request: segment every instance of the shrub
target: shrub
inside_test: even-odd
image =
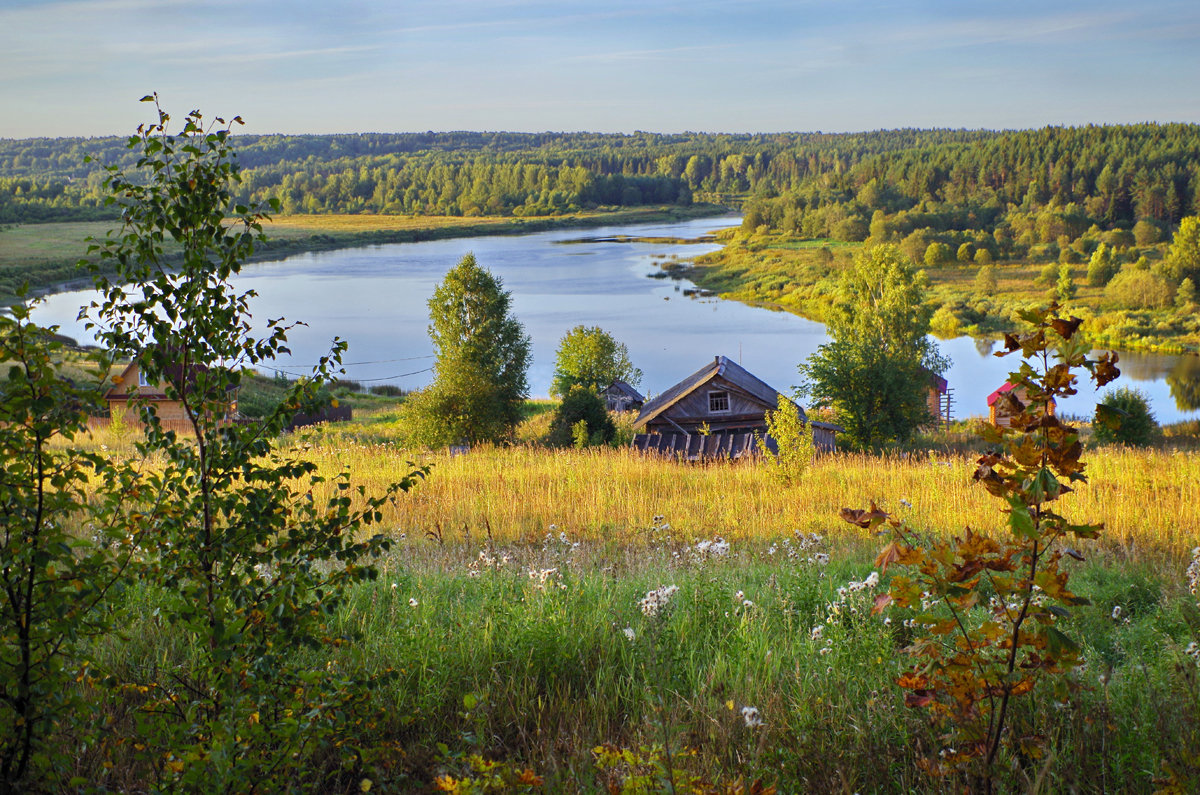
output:
[[[1135,388],[1123,387],[1106,393],[1097,408],[1093,424],[1093,440],[1099,444],[1120,444],[1142,446],[1150,444],[1158,433],[1158,424],[1150,408],[1147,396]]]
[[[559,407],[552,421],[548,441],[552,446],[563,447],[572,446],[581,447],[608,443],[613,439],[616,429],[607,411],[604,401],[596,392],[583,387],[575,386],[570,391]]]
[[[1172,286],[1160,275],[1134,267],[1125,267],[1109,282],[1105,289],[1105,297],[1122,308],[1133,309],[1159,309],[1169,307],[1172,302]]]

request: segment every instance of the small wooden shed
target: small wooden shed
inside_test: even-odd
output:
[[[987,404],[989,408],[989,422],[996,427],[1010,427],[1013,418],[1020,410],[1018,406],[1014,404],[1014,400],[1022,407],[1028,402],[1026,391],[1023,387],[1018,387],[1009,382],[1005,383],[994,391],[987,397]],[[1055,415],[1056,405],[1052,400],[1048,409],[1051,415]]]
[[[630,385],[622,380],[616,380],[600,393],[601,397],[605,400],[607,410],[611,412],[640,411],[644,404],[646,398]]]
[[[751,441],[756,437],[767,438],[766,412],[777,410],[780,393],[725,356],[716,356],[713,361],[645,404],[633,426],[639,434],[634,441],[635,447],[696,457],[715,455],[736,457],[757,452],[757,447]],[[833,450],[838,426],[813,421],[812,425],[815,445],[822,450]],[[807,421],[804,410],[797,405],[801,419]]]

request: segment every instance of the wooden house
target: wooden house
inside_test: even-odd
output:
[[[927,405],[929,413],[933,420],[931,425],[935,427],[939,425],[948,425],[951,420],[951,404],[952,398],[947,379],[929,370],[925,370],[929,380],[927,395]]]
[[[1010,427],[1013,416],[1020,412],[1019,406],[1023,406],[1028,402],[1026,391],[1023,387],[1017,387],[1009,382],[1005,382],[1002,386],[991,393],[986,400],[989,408],[989,422],[996,427]],[[1051,415],[1055,415],[1056,405],[1052,400],[1048,409]]]
[[[633,427],[638,432],[633,445],[639,449],[676,454],[689,458],[720,457],[738,457],[758,452],[756,439],[762,439],[772,448],[775,442],[767,436],[766,412],[777,410],[780,393],[725,356],[716,356],[713,361],[644,405]],[[812,425],[815,445],[825,451],[834,449],[838,426],[814,421]],[[803,410],[797,406],[802,420],[808,421]]]
[[[182,400],[169,397],[164,383],[150,381],[136,361],[129,364],[113,381],[113,385],[105,395],[111,417],[132,425],[142,426],[143,416],[133,410],[135,401],[154,407],[157,416],[165,429],[188,432],[192,431]],[[182,366],[176,366],[167,375],[168,381],[181,385],[193,379],[200,368],[194,366],[190,372],[184,374]],[[237,392],[231,388],[226,406],[224,419],[233,420],[237,410]]]
[[[645,398],[631,386],[622,380],[616,380],[600,393],[601,397],[605,400],[607,410],[611,412],[640,411],[644,404]]]

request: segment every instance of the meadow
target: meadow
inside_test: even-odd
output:
[[[279,443],[282,451],[315,461],[327,476],[346,468],[371,493],[415,462],[431,466],[428,478],[386,510],[383,526],[394,541],[376,580],[351,592],[337,629],[359,639],[312,665],[384,675],[371,694],[375,727],[352,739],[373,751],[375,791],[752,792],[755,781],[781,792],[957,792],[962,781],[928,776],[921,763],[946,751],[946,740],[924,711],[908,708],[894,680],[914,663],[901,651],[915,637],[903,609],[872,616],[874,558],[881,541],[835,516],[842,506],[863,507],[872,499],[933,535],[1002,528],[1001,504],[972,482],[973,458],[952,452],[886,456],[832,455],[820,458],[798,484],[780,485],[761,463],[680,464],[616,449],[477,448],[458,456],[411,451],[401,446],[394,406],[362,403],[356,421],[299,430]],[[1048,689],[1023,703],[1014,725],[1049,738],[1046,758],[1011,758],[1004,769],[1005,791],[1187,792],[1200,783],[1200,680],[1194,649],[1200,633],[1185,617],[1200,569],[1191,552],[1200,542],[1200,455],[1190,450],[1103,448],[1085,454],[1091,481],[1066,499],[1070,516],[1107,522],[1101,539],[1081,545],[1069,569],[1075,591],[1092,600],[1061,627],[1083,644],[1086,665],[1072,676],[1080,688],[1067,702]],[[135,593],[127,603],[123,639],[101,644],[99,665],[119,672],[141,660],[169,661],[187,650],[155,617],[153,593]],[[119,454],[130,441],[98,435],[91,441]]]

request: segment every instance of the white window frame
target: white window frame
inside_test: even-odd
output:
[[[146,376],[144,371],[139,366],[138,371],[138,387],[150,387],[151,385],[148,380]]]
[[[731,412],[730,395],[728,390],[712,390],[707,393],[708,397],[708,409],[710,414],[728,414]],[[723,399],[725,404],[724,408],[714,408],[714,400],[719,401]]]

